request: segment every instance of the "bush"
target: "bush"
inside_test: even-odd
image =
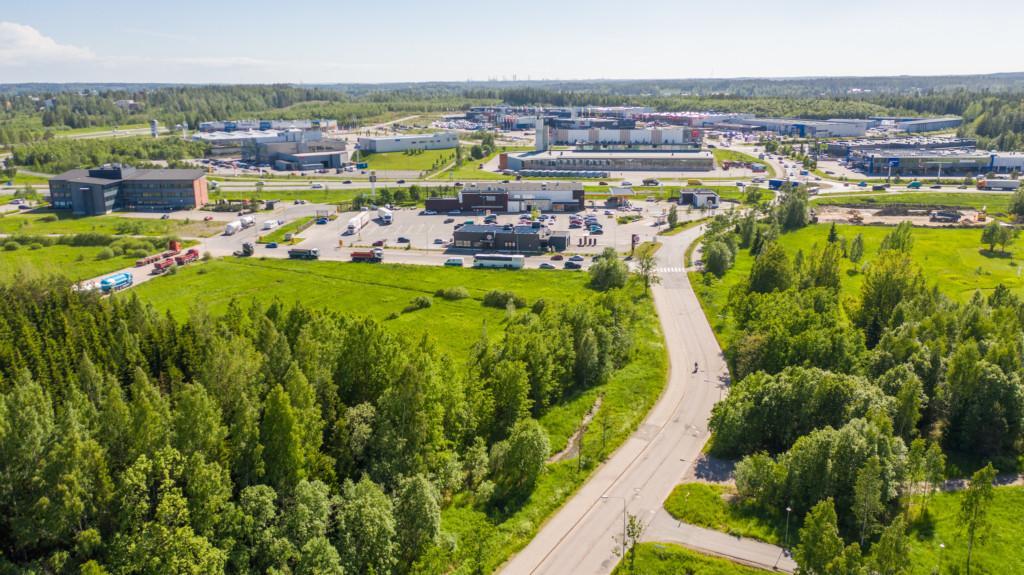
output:
[[[17,241],[8,241],[4,243],[4,249],[7,251],[14,251],[18,250],[21,246]]]
[[[41,222],[55,222],[59,219],[57,215],[55,214],[48,214],[44,216],[43,216],[38,220]]]
[[[422,309],[428,308],[432,306],[432,301],[429,297],[425,296],[418,296],[414,298],[410,304],[404,308],[403,313],[408,313]]]
[[[457,287],[443,288],[439,289],[435,292],[435,296],[451,301],[464,299],[470,297],[470,295],[467,289],[461,286],[455,286]]]
[[[144,258],[149,255],[149,251],[145,249],[135,249],[130,251],[127,255],[133,258],[138,259]]]
[[[511,301],[516,308],[522,308],[527,306],[526,300],[510,291],[492,290],[485,294],[483,301],[483,305],[501,309],[506,309]]]
[[[99,252],[96,256],[96,260],[106,260],[114,258],[115,256],[114,250],[108,247],[106,247],[99,251]]]
[[[38,250],[44,248],[43,244],[37,242],[29,244],[29,249],[32,250]]]

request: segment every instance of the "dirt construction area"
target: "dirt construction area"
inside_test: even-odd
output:
[[[980,216],[976,210],[968,209],[962,209],[957,212],[962,216],[958,223],[944,221],[933,220],[929,210],[920,209],[912,210],[900,210],[896,213],[891,213],[898,210],[875,209],[862,209],[837,206],[820,206],[814,206],[814,213],[820,223],[848,223],[861,224],[896,225],[904,221],[911,221],[913,226],[932,227],[982,227],[990,220]]]

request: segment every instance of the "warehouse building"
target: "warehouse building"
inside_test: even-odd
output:
[[[458,135],[454,132],[438,132],[433,134],[423,134],[401,135],[381,137],[358,137],[358,146],[361,151],[368,153],[402,152],[412,150],[429,150],[452,149],[458,146]]]
[[[847,157],[853,150],[876,149],[952,149],[975,150],[978,142],[974,139],[966,138],[931,136],[907,136],[903,137],[876,139],[839,140],[827,142],[827,153],[834,157]]]
[[[338,130],[337,120],[317,119],[295,120],[262,120],[250,119],[248,120],[234,120],[201,122],[198,127],[200,132],[220,132],[251,131],[286,130],[296,129],[301,130],[307,130],[314,129],[322,131]]]
[[[839,119],[823,121],[815,120],[762,118],[741,118],[733,121],[732,123],[757,127],[785,136],[791,136],[807,138],[846,137],[861,137],[866,134],[867,126],[867,120],[851,120]]]
[[[953,129],[959,127],[962,123],[962,118],[954,116],[951,117],[915,119],[902,121],[897,121],[895,125],[896,129],[910,133],[921,132],[927,132]]]
[[[596,149],[640,149],[686,151],[695,151],[700,149],[703,141],[703,132],[698,129],[680,127],[676,128],[638,128],[630,129],[614,127],[570,128],[557,128],[549,129],[549,143],[556,145],[573,145],[579,148]]]
[[[74,215],[101,215],[116,210],[143,211],[165,211],[194,209],[208,202],[207,180],[202,169],[140,169],[118,164],[108,164],[97,168],[69,170],[49,180],[49,184],[52,208],[59,210],[71,210]]]
[[[720,197],[718,193],[709,189],[685,189],[680,191],[680,196],[678,202],[681,205],[685,205],[700,209],[717,209],[720,204]]]
[[[441,212],[457,210],[465,212],[478,212],[489,211],[497,213],[512,212],[528,212],[534,209],[547,212],[578,212],[584,209],[585,192],[582,184],[577,182],[517,182],[506,184],[491,184],[461,189],[456,197],[435,197],[426,199],[426,209]]]
[[[548,170],[601,171],[605,172],[620,171],[641,171],[662,172],[685,171],[714,171],[714,160],[711,153],[703,151],[682,152],[664,151],[618,151],[614,150],[600,151],[556,150],[503,155],[499,157],[499,169],[513,171]]]
[[[853,168],[870,175],[899,176],[937,176],[941,175],[958,176],[972,176],[992,171],[997,154],[973,150],[874,149],[869,148],[851,151],[848,161]]]
[[[452,247],[481,252],[494,251],[516,253],[538,253],[551,250],[560,251],[565,250],[569,243],[569,234],[565,232],[555,232],[537,222],[531,225],[515,225],[511,224],[501,225],[480,225],[472,224],[463,226],[453,232],[453,240]]]

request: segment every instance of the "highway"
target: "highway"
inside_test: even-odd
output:
[[[699,456],[708,436],[707,423],[712,407],[727,391],[728,374],[722,353],[684,270],[672,268],[684,259],[686,248],[700,237],[703,230],[699,227],[663,239],[664,245],[658,252],[659,268],[680,270],[662,274],[662,283],[651,288],[670,357],[670,378],[662,395],[638,430],[599,468],[581,489],[545,524],[531,542],[505,565],[500,572],[507,575],[546,574],[610,574],[619,559],[615,551],[621,543],[624,513],[635,515],[647,525],[644,541],[673,541],[704,552],[763,568],[792,572],[796,565],[777,547],[691,526],[674,524],[663,510],[663,502]]]

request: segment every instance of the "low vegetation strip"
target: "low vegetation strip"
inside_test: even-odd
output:
[[[300,233],[313,224],[314,216],[305,216],[297,219],[284,225],[280,226],[268,234],[260,236],[258,242],[265,244],[273,242],[278,243],[284,242],[286,236],[290,234],[293,236],[292,243],[296,243],[302,239],[293,237]]]
[[[135,218],[113,215],[77,217],[65,211],[35,210],[30,212],[13,214],[0,217],[0,234],[61,235],[91,233],[122,235],[164,236],[169,235],[192,236],[208,236],[216,234],[223,229],[223,223],[202,221],[198,219],[181,219]]]
[[[635,557],[631,558],[628,553],[615,568],[612,575],[762,575],[772,572],[736,564],[726,559],[705,555],[676,544],[664,543],[640,543],[635,548]]]
[[[667,512],[679,521],[724,532],[740,537],[752,538],[778,545],[782,543],[784,536],[784,525],[778,517],[770,517],[763,511],[736,498],[736,489],[727,485],[700,483],[685,483],[677,486],[665,502],[664,506]],[[790,533],[790,542],[795,542],[793,536],[795,531]]]

